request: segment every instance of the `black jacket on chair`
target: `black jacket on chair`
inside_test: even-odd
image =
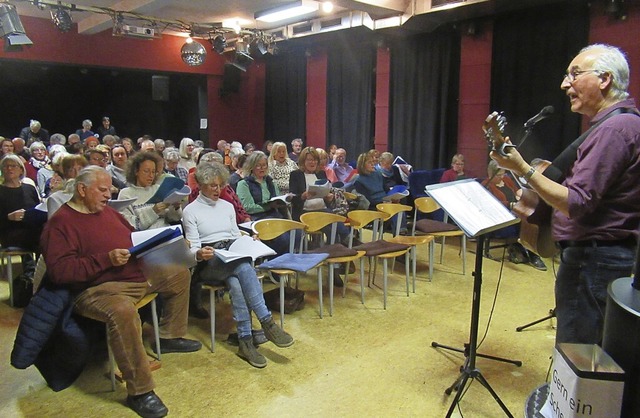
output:
[[[295,194],[292,199],[291,203],[292,207],[292,219],[296,221],[300,221],[300,217],[303,212],[304,202],[301,197],[301,194],[307,190],[306,180],[304,172],[301,170],[296,170],[290,173],[290,177],[289,186],[290,192]],[[326,173],[322,170],[315,173],[319,180],[327,180]]]

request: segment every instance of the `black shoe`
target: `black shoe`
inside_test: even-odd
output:
[[[547,268],[545,264],[539,256],[535,254],[530,252],[529,255],[529,264],[538,270],[543,271],[547,271]]]
[[[168,413],[168,409],[157,395],[152,391],[145,394],[134,396],[128,396],[126,400],[127,405],[132,409],[140,416],[144,418],[158,418],[165,417]]]
[[[160,338],[160,346],[162,354],[175,352],[180,353],[194,352],[200,350],[203,345],[198,341],[182,338],[164,339]],[[154,345],[153,350],[157,353],[156,347]]]
[[[513,244],[508,247],[507,252],[508,252],[509,260],[510,261],[515,264],[521,264],[529,262],[529,258],[524,249],[518,244]]]

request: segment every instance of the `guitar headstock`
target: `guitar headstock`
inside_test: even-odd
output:
[[[507,123],[506,117],[503,112],[494,111],[484,121],[482,128],[485,134],[485,137],[493,149],[499,149],[505,142],[504,135],[504,128],[506,127]]]

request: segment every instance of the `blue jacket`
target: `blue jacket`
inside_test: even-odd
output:
[[[43,285],[33,297],[25,310],[19,325],[11,356],[11,364],[18,369],[25,369],[32,364],[36,366],[50,387],[55,391],[60,391],[71,385],[82,372],[92,350],[92,343],[100,334],[100,330],[104,334],[104,327],[98,326],[99,322],[78,316],[73,314],[73,302],[75,294],[67,289]]]

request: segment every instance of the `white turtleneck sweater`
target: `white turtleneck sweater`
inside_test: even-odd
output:
[[[229,239],[234,240],[240,237],[241,235],[236,222],[236,215],[232,204],[222,199],[213,200],[201,194],[191,203],[186,206],[183,211],[183,226],[185,233],[185,237],[189,241],[191,250],[194,254],[200,249],[203,243],[212,243]]]

